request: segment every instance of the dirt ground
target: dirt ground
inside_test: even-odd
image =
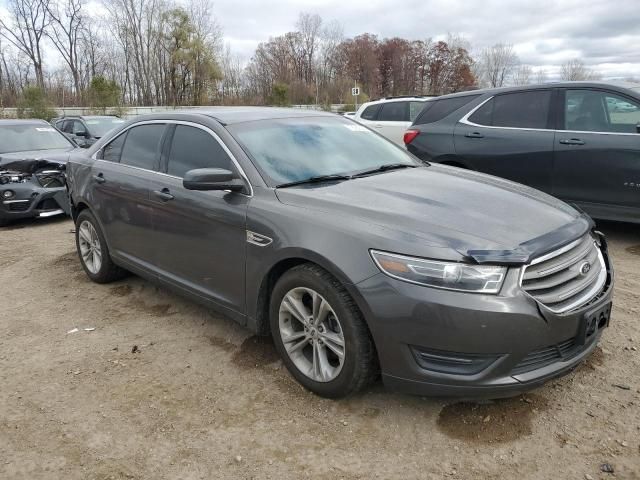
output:
[[[301,389],[284,370],[270,341],[253,337],[236,324],[134,276],[111,286],[89,283],[77,260],[70,220],[25,222],[0,231],[0,479],[225,479],[229,478],[316,479],[515,479],[640,479],[640,226],[605,224],[617,274],[613,318],[599,348],[579,369],[523,397],[483,404],[459,404],[386,392],[379,382],[361,395],[341,401],[323,400]],[[604,463],[612,465],[614,473],[601,472]]]

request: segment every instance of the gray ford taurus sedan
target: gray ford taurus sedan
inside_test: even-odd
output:
[[[613,274],[604,239],[588,217],[560,201],[527,187],[483,174],[422,162],[364,126],[328,113],[266,108],[214,108],[138,117],[102,138],[85,155],[69,159],[68,178],[80,262],[91,280],[102,283],[119,279],[127,270],[174,289],[229,316],[258,334],[271,335],[288,370],[304,387],[325,397],[340,397],[361,389],[380,373],[388,387],[417,394],[474,397],[499,397],[517,394],[570,371],[593,350],[610,318]]]

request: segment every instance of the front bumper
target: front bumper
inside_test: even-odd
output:
[[[38,185],[33,182],[26,182],[21,184],[10,183],[5,185],[0,185],[0,220],[8,221],[27,218],[46,217],[64,214],[69,212],[67,193],[65,187],[45,188]],[[11,190],[16,193],[12,198],[8,199],[2,198],[2,191]]]
[[[568,373],[593,351],[608,323],[613,287],[613,271],[605,249],[603,249],[607,271],[607,281],[604,288],[587,306],[562,314],[554,314],[521,290],[517,280],[520,270],[515,268],[509,270],[501,295],[482,295],[432,289],[399,281],[380,273],[356,285],[364,303],[363,310],[376,345],[384,383],[388,388],[418,395],[475,398],[495,398],[513,396],[541,385],[551,379]],[[587,338],[584,332],[594,311],[602,318]]]

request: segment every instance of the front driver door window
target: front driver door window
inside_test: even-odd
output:
[[[563,199],[578,204],[589,213],[597,217],[602,212],[605,216],[614,215],[613,210],[621,212],[640,209],[640,196],[636,185],[640,183],[640,136],[637,132],[637,125],[640,120],[640,101],[615,92],[597,89],[566,89],[561,94],[563,119],[556,135],[554,158],[554,194]]]
[[[157,174],[151,189],[153,198],[155,192],[163,192],[172,196],[171,200],[158,197],[154,199],[153,222],[157,240],[154,245],[157,249],[154,263],[168,276],[185,288],[211,299],[232,311],[244,312],[245,285],[246,239],[246,214],[249,197],[240,193],[233,193],[222,191],[198,191],[188,190],[183,187],[182,178],[188,170],[200,168],[221,168],[238,173],[228,152],[223,145],[210,131],[196,126],[177,124],[167,156],[166,175]]]

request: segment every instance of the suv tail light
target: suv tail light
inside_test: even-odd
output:
[[[417,130],[408,130],[404,133],[403,140],[405,145],[409,145],[418,135],[420,132]]]

